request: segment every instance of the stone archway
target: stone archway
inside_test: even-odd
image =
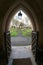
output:
[[[38,30],[37,18],[36,18],[35,14],[34,14],[32,9],[29,7],[28,9],[27,6],[25,4],[21,3],[17,4],[14,8],[14,4],[11,9],[10,7],[10,11],[9,9],[6,15],[5,15],[3,24],[4,24],[4,28],[3,29],[2,27],[3,31],[7,31],[8,30],[11,19],[17,11],[21,9],[25,12],[32,22],[31,21],[33,28],[33,30],[36,30],[34,31]],[[4,23],[4,22],[5,22],[6,23]]]
[[[21,9],[25,12],[32,22],[34,32],[35,31],[39,31],[39,38],[38,43],[39,47],[42,47],[43,49],[43,0],[37,0],[39,1],[35,0],[17,0],[19,1],[15,0],[0,0],[0,51],[3,52],[2,55],[1,56],[5,55],[3,53],[6,53],[2,51],[5,51],[4,46],[4,32],[7,31],[8,31],[9,26],[11,18],[14,17],[12,16],[16,14],[15,13]]]
[[[25,12],[26,14],[30,19],[33,27],[33,31],[38,31],[39,29],[38,20],[36,15],[34,11],[29,4],[28,6],[27,3],[23,3],[21,0],[21,2],[13,4],[8,10],[4,17],[3,24],[2,25],[2,29],[3,33],[9,30],[9,28],[10,22],[12,18],[15,14],[16,12],[17,14],[17,11],[21,10],[19,9],[23,10],[24,14]],[[3,37],[3,43],[4,41],[4,35]],[[4,27],[3,28],[3,26],[4,26]]]
[[[42,31],[42,26],[43,26],[40,21],[42,21],[42,18],[40,18],[41,17],[41,15],[39,16],[39,13],[41,12],[40,8],[38,4],[36,1],[35,2],[33,2],[32,3],[29,1],[29,3],[25,1],[19,1],[19,2],[16,2],[9,6],[9,9],[7,9],[6,14],[4,15],[4,18],[3,18],[4,19],[2,24],[2,33],[3,33],[8,30],[9,27],[8,24],[10,24],[10,21],[13,16],[13,14],[15,14],[19,9],[22,9],[27,14],[27,16],[29,16],[32,22],[33,25],[33,27],[35,31],[39,31],[39,33],[40,35],[39,35],[39,44],[43,42],[43,40],[41,38],[43,33],[41,32],[40,31]],[[35,7],[33,3],[35,3]],[[40,12],[38,13],[38,12]],[[42,25],[42,26],[41,26]],[[4,26],[4,27],[3,27]],[[41,27],[40,26],[41,26]]]
[[[3,42],[3,38],[4,36],[3,35],[7,28],[6,25],[7,23],[6,22],[10,20],[11,20],[12,16],[13,16],[12,12],[14,12],[14,15],[21,7],[22,9],[27,15],[30,14],[30,19],[33,20],[35,21],[31,23],[33,23],[33,29],[35,26],[35,30],[38,31],[39,31],[39,45],[42,46],[43,46],[43,1],[42,0],[38,1],[40,0],[36,1],[38,0],[33,1],[35,0],[30,1],[32,0],[21,0],[23,1],[19,0],[18,1],[16,0],[10,0],[12,1],[9,0],[5,1],[7,0],[2,1],[4,0],[0,1],[1,5],[0,3],[0,34],[2,38],[0,39],[2,39],[1,44],[5,43]],[[9,16],[12,15],[11,17]],[[35,23],[34,24],[34,22],[35,22]],[[6,29],[5,30],[5,28],[6,28]]]

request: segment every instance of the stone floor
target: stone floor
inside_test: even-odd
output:
[[[11,58],[15,59],[18,58],[27,58],[32,56],[30,50],[31,46],[12,46],[12,49]]]
[[[31,45],[27,46],[12,46],[12,50],[11,54],[8,65],[12,65],[14,59],[19,59],[17,60],[21,59],[25,59],[30,58],[32,63],[32,65],[36,65],[36,63],[31,50]],[[17,61],[16,60],[16,62],[17,62]]]
[[[27,58],[23,59],[14,59],[12,65],[32,65],[32,63],[30,58]]]
[[[36,65],[35,60],[34,58],[31,50],[31,37],[25,37],[21,35],[21,33],[19,33],[19,35],[17,37],[11,37],[11,49],[12,49],[8,65],[12,65],[13,61],[15,59],[15,60],[18,59],[18,61],[21,59],[22,60],[22,62],[26,62],[23,60],[22,59],[25,59],[25,60],[27,59],[30,58],[31,61],[32,62],[32,65]],[[18,62],[16,61],[16,62]],[[27,64],[27,63],[26,64]],[[16,65],[16,64],[15,65]]]

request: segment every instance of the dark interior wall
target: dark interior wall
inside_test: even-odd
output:
[[[33,30],[36,30],[37,27],[35,23],[36,20],[35,20],[37,18],[33,17],[33,16],[31,12],[30,13],[29,9],[26,8],[25,5],[21,4],[19,4],[14,8],[13,8],[6,20],[5,30],[7,31],[9,28],[10,23],[12,18],[16,13],[17,12],[21,9],[21,11],[22,9],[24,13],[30,18],[33,28]],[[7,16],[7,15],[6,14],[6,16]],[[35,16],[35,15],[34,14],[34,16]],[[35,19],[34,19],[34,18],[35,18]]]
[[[39,19],[39,46],[43,47],[43,21],[41,17],[42,17],[42,15]],[[40,19],[41,19],[41,20],[40,21]]]
[[[9,16],[11,10],[13,9],[11,8],[13,4],[14,6],[13,8],[17,5],[22,3],[25,4],[25,7],[27,7],[27,9],[24,9],[24,12],[25,10],[28,10],[28,11],[26,11],[28,15],[28,12],[30,10],[31,13],[33,9],[33,13],[32,13],[33,17],[35,19],[37,18],[37,20],[35,21],[34,28],[36,23],[36,26],[37,26],[36,31],[38,30],[39,31],[39,46],[43,46],[43,7],[42,6],[43,6],[43,0],[39,0],[37,1],[37,0],[22,0],[22,1],[21,0],[18,0],[18,1],[17,0],[2,0],[0,1],[0,36],[2,36],[2,38],[0,37],[0,42],[2,45],[4,40],[3,40],[3,34],[5,32],[5,27],[6,27],[6,20],[5,19],[7,19],[7,16],[4,15],[8,15]],[[36,18],[35,18],[34,13],[35,13],[36,16]],[[31,9],[29,9],[29,6],[31,7]],[[9,13],[7,13],[9,9]],[[11,10],[9,8],[11,8]],[[16,9],[17,10],[17,9]],[[7,13],[7,14],[6,14]],[[8,17],[9,18],[9,17]],[[32,18],[31,19],[32,19]]]

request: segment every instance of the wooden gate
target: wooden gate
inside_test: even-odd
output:
[[[10,35],[10,31],[8,31],[4,33],[4,37],[5,43],[5,53],[7,64],[8,62],[8,60],[10,56],[11,50],[11,42]]]
[[[37,57],[38,47],[38,32],[34,31],[32,31],[32,51],[36,61],[37,61]]]

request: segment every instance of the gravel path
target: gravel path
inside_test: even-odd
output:
[[[11,37],[11,45],[16,46],[21,46],[22,45],[23,46],[32,44],[31,43],[31,37],[27,37],[22,35],[21,31],[19,31],[17,36],[13,37]]]
[[[31,43],[31,37],[28,37],[19,36],[15,37],[11,37],[11,45],[19,45],[17,46],[22,45],[30,45]]]

